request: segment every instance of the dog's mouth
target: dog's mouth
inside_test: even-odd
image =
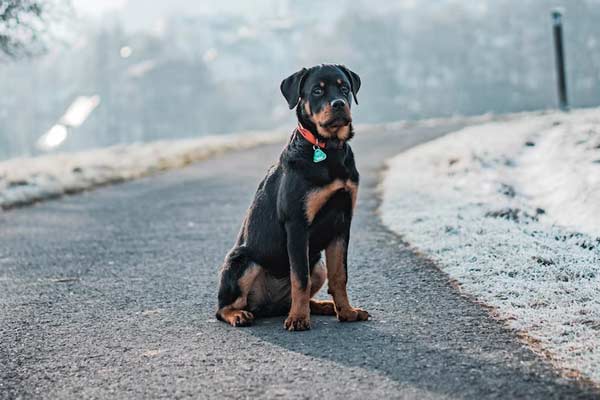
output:
[[[328,129],[332,129],[339,128],[349,125],[352,121],[351,117],[347,115],[337,115],[335,116],[334,116],[328,120],[322,123],[320,123],[321,127]]]

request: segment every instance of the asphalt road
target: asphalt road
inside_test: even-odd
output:
[[[429,260],[412,252],[401,240],[382,226],[378,216],[377,178],[384,158],[453,129],[457,126],[416,127],[387,132],[359,131],[353,144],[362,178],[350,249],[350,294],[356,306],[365,307],[374,317],[368,323],[342,324],[329,317],[313,318],[313,330],[291,334],[283,329],[283,318],[260,320],[252,328],[233,328],[214,320],[218,266],[233,243],[243,215],[259,181],[281,149],[281,144],[227,154],[182,170],[0,214],[0,398],[80,399],[85,398],[308,398],[338,399],[441,398],[591,398],[599,394],[559,378],[552,368],[516,340],[513,333],[489,317],[487,311],[463,298]]]

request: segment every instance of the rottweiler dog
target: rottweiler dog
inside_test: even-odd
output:
[[[323,315],[336,315],[339,321],[365,321],[370,317],[366,311],[351,306],[347,292],[347,254],[352,216],[357,197],[359,178],[353,154],[348,142],[354,135],[351,113],[352,98],[358,104],[356,96],[361,86],[360,76],[342,65],[319,65],[308,69],[304,68],[283,80],[280,87],[290,109],[296,108],[298,123],[279,159],[259,185],[253,201],[244,219],[235,245],[226,257],[220,273],[217,318],[237,327],[250,325],[255,317],[288,315],[283,327],[290,331],[310,330],[310,314]],[[312,298],[326,281],[333,301],[318,301]]]

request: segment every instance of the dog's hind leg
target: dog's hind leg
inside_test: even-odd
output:
[[[311,274],[310,313],[317,315],[336,315],[334,304],[332,300],[316,300],[312,298],[320,289],[324,284],[327,278],[327,270],[323,261],[324,260],[319,260],[314,266]]]
[[[245,252],[243,247],[238,247],[231,252],[227,257],[221,271],[219,292],[218,295],[219,307],[216,313],[216,318],[222,321],[226,322],[235,327],[247,326],[251,324],[254,319],[254,315],[247,310],[248,301],[248,295],[257,276],[261,273],[262,267],[250,261]]]

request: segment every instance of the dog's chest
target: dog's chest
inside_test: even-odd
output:
[[[346,192],[351,198],[352,209],[355,206],[358,188],[358,184],[348,179],[345,180],[337,179],[328,184],[312,190],[307,195],[305,201],[305,209],[306,217],[309,223],[312,223],[318,213],[336,193]]]

